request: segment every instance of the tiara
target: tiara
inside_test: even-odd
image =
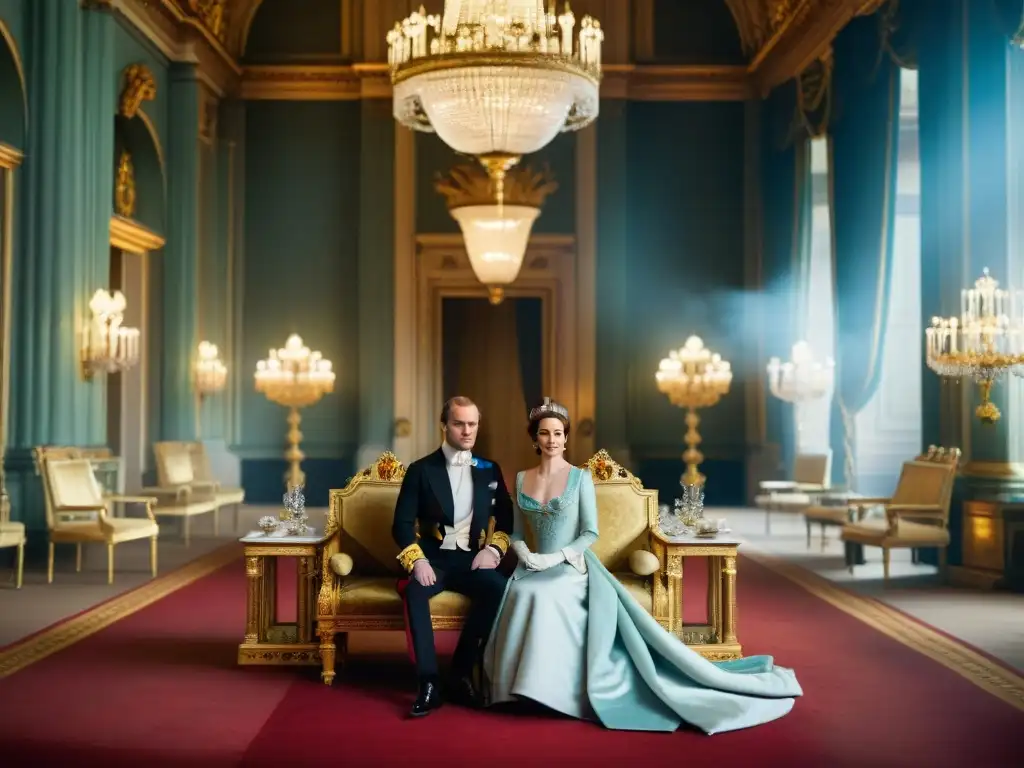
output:
[[[568,410],[563,406],[555,402],[548,397],[545,397],[543,403],[531,410],[528,417],[531,422],[541,417],[546,414],[553,414],[568,420],[569,416]]]

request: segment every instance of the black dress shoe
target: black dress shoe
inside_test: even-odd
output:
[[[427,680],[420,683],[418,695],[410,711],[410,717],[422,717],[427,715],[441,706],[442,702],[441,694],[438,684],[434,681]]]
[[[449,694],[449,698],[455,703],[459,705],[474,708],[479,708],[483,706],[483,700],[472,679],[469,675],[452,677],[448,682]]]

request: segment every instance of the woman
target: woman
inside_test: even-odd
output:
[[[721,663],[709,662],[661,627],[589,550],[598,537],[595,489],[590,472],[572,466],[563,456],[571,426],[567,409],[547,399],[530,413],[528,431],[541,458],[538,467],[517,474],[512,544],[520,562],[508,583],[501,609],[485,651],[484,667],[489,683],[490,705],[525,698],[575,718],[597,720],[610,729],[674,732],[683,721],[710,734],[763,724],[787,714],[802,691],[792,670],[775,666],[771,657],[762,656]],[[530,551],[524,537],[528,526],[537,551]]]

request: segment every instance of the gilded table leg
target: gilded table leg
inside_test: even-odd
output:
[[[277,606],[277,557],[264,558],[264,565],[263,586],[262,590],[263,598],[262,619],[260,633],[260,642],[268,641],[269,630],[276,624],[277,620],[276,610]]]
[[[709,556],[707,560],[708,572],[707,597],[707,619],[713,638],[711,642],[722,642],[723,629],[722,624],[722,563],[719,557]]]
[[[262,625],[263,595],[264,558],[259,556],[246,556],[247,591],[247,611],[245,643],[250,644],[258,643],[260,639],[260,629]]]
[[[683,624],[683,596],[684,558],[680,555],[670,555],[668,559],[668,566],[667,571],[668,575],[669,609],[669,631],[681,636]]]
[[[735,556],[726,556],[724,560],[724,583],[722,587],[723,593],[723,642],[727,644],[737,644],[736,627],[736,616],[737,612],[736,597],[736,568],[737,560]]]
[[[312,556],[299,556],[297,564],[298,571],[297,588],[297,643],[310,643],[313,632],[313,620],[316,605],[315,582],[317,567],[316,558]]]

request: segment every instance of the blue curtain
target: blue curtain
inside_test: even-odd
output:
[[[514,299],[519,363],[524,397],[527,409],[534,407],[543,400],[543,304],[541,299],[525,297]]]
[[[854,486],[855,415],[868,403],[878,386],[881,377],[892,268],[893,222],[895,211],[900,95],[899,65],[883,51],[879,16],[856,18],[839,34],[834,45],[833,97],[834,113],[829,127],[834,291],[836,330],[836,383],[830,441],[833,452],[833,482]]]
[[[800,81],[793,80],[775,89],[762,104],[760,138],[761,170],[761,263],[764,306],[765,356],[788,359],[792,345],[800,336],[805,318],[804,301],[793,301],[794,296],[804,297],[809,258],[811,209],[811,179],[808,110],[803,109]],[[791,406],[770,396],[766,405],[766,428],[768,441],[779,445],[785,470],[791,472],[796,451],[795,418]],[[814,98],[814,107],[820,108],[823,102]],[[810,110],[811,119],[817,119],[816,110]]]

